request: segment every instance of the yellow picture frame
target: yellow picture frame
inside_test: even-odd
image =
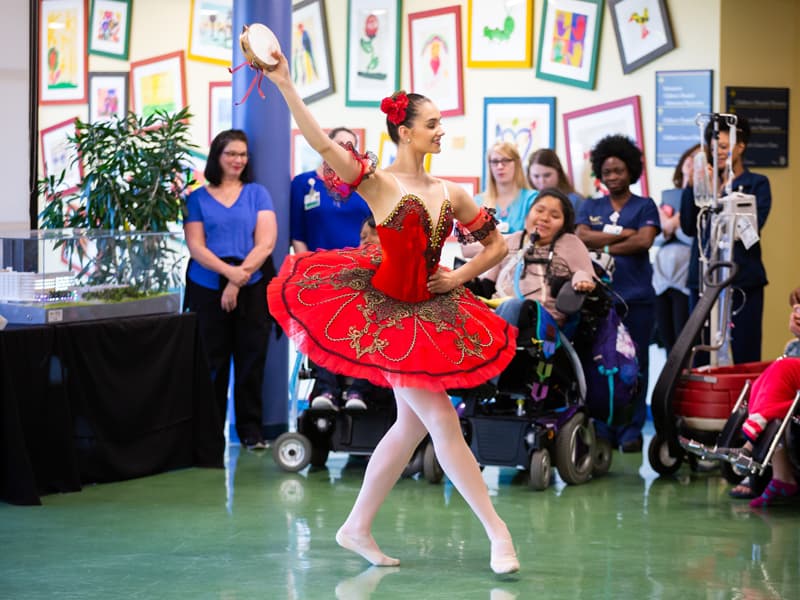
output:
[[[234,42],[233,27],[233,0],[191,0],[190,11],[189,36],[187,50],[187,58],[192,60],[227,66],[231,66],[233,62],[233,46]]]
[[[396,157],[396,146],[386,131],[380,133],[378,152],[378,168],[386,168],[393,162]],[[429,173],[431,169],[432,156],[431,154],[427,154],[424,159],[424,165],[425,171]]]
[[[525,0],[507,6],[505,11],[498,11],[496,0],[468,0],[467,11],[467,67],[495,69],[502,68],[531,68],[533,64],[533,0]]]

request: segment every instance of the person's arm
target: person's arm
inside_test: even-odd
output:
[[[305,183],[303,180],[303,173],[294,177],[290,186],[290,234],[291,246],[296,253],[308,251],[308,247],[306,243],[306,219],[304,201],[304,195],[308,193],[310,187],[307,176]]]
[[[484,239],[480,240],[483,250],[463,265],[452,271],[439,269],[428,279],[428,289],[433,293],[445,293],[473,279],[501,262],[508,252],[506,243],[499,231],[493,227]],[[468,223],[475,220],[479,215],[480,210],[472,199],[462,187],[448,182],[447,185],[455,218],[462,223]]]
[[[689,186],[683,189],[681,197],[681,202],[679,214],[680,218],[680,227],[683,232],[690,237],[697,237],[697,217],[700,209],[695,205],[693,188]]]
[[[302,241],[298,240],[291,240],[291,246],[295,253],[307,252],[309,249],[306,243]]]
[[[241,265],[244,270],[251,274],[260,269],[265,260],[269,257],[274,249],[277,238],[277,222],[274,210],[261,210],[258,212],[256,225],[254,233],[254,246],[245,258]]]
[[[623,230],[626,231],[633,231],[632,235],[619,239],[609,245],[610,254],[625,255],[638,254],[649,250],[652,246],[658,231],[657,227],[648,225],[635,230]]]
[[[204,267],[221,275],[231,282],[240,286],[246,284],[251,276],[240,266],[235,266],[227,264],[218,257],[207,247],[204,227],[202,221],[192,221],[184,223],[184,235],[191,258]]]
[[[623,229],[620,234],[616,234],[593,230],[587,224],[579,224],[576,228],[576,234],[589,249],[602,250],[607,246],[611,246],[619,243],[636,233],[636,230],[628,229]]]
[[[759,231],[765,226],[771,207],[771,189],[769,181],[766,177],[759,177],[753,187],[751,192],[756,198],[757,219]]]
[[[578,291],[587,292],[592,291],[595,286],[593,275],[594,269],[591,258],[585,246],[576,235],[565,234],[559,241],[556,248],[557,252],[565,261],[569,269],[573,274],[571,281],[573,288]]]

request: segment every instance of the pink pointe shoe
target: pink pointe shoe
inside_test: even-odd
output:
[[[510,574],[519,571],[520,565],[514,549],[512,540],[509,538],[496,542],[492,542],[491,556],[490,561],[490,567],[495,574]]]

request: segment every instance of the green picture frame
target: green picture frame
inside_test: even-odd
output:
[[[603,0],[544,0],[536,65],[536,78],[548,80],[588,89],[594,89],[604,5]]]
[[[92,0],[88,34],[88,53],[127,61],[129,56],[132,0]]]
[[[400,76],[402,0],[348,0],[347,25],[346,91],[345,106],[370,107],[378,107],[383,98],[390,95],[399,88]]]

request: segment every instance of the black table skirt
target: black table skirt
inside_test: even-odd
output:
[[[123,480],[190,466],[222,468],[224,443],[222,419],[214,401],[208,368],[204,357],[195,314],[172,314],[78,323],[11,328],[0,332],[0,499],[17,504],[40,504],[40,495],[56,492],[80,491],[82,484]]]

